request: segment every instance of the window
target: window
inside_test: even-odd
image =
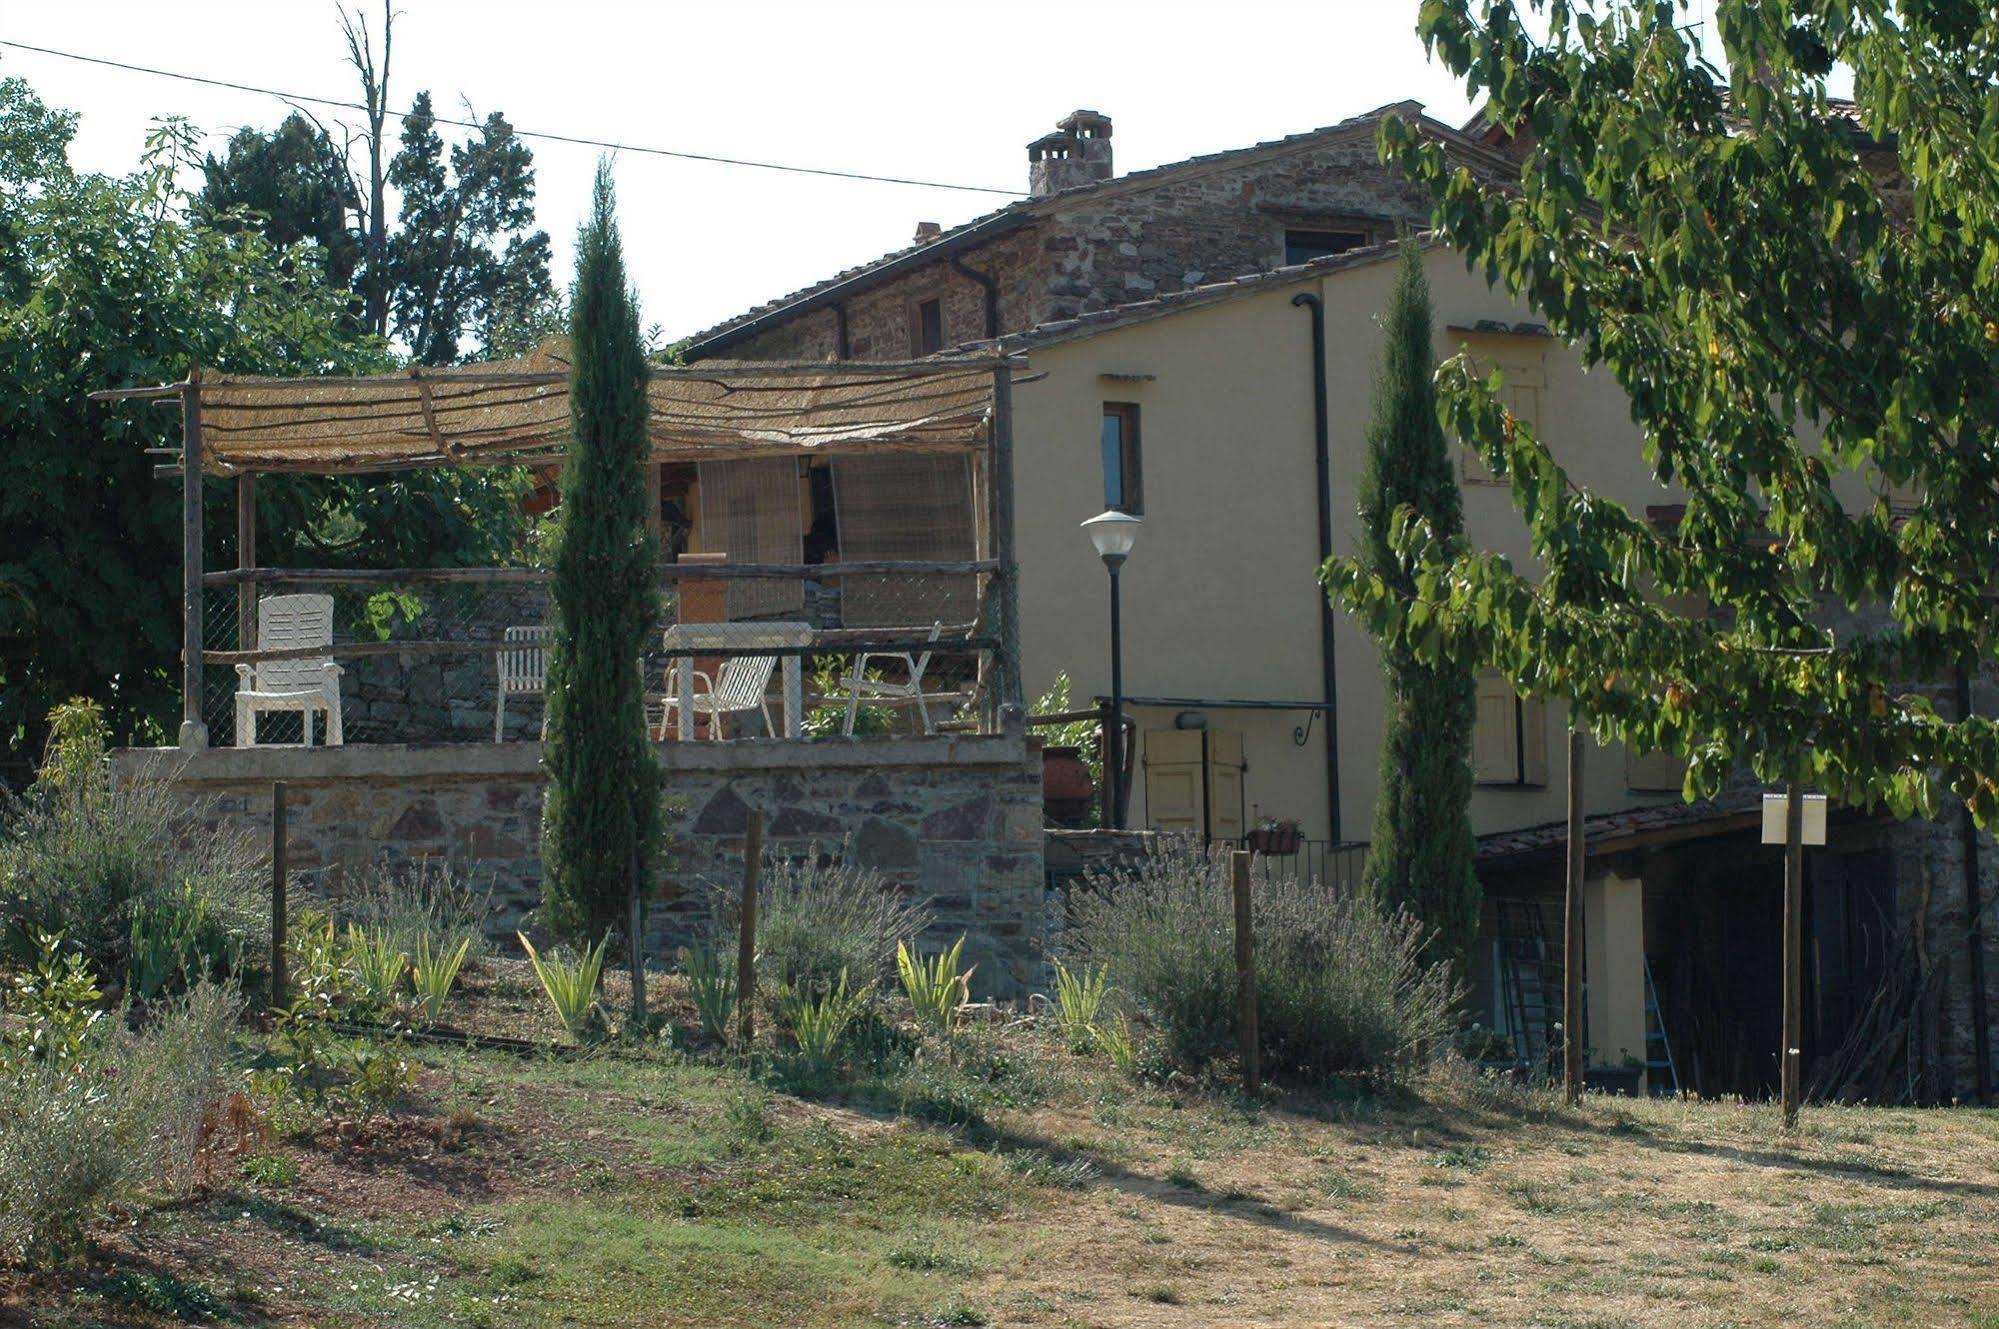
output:
[[[1529,360],[1499,360],[1481,365],[1484,372],[1496,367],[1504,374],[1504,385],[1498,396],[1498,402],[1520,422],[1528,426],[1538,438],[1543,438],[1542,398],[1545,386],[1545,370],[1540,357]],[[1493,484],[1498,482],[1479,456],[1467,446],[1462,451],[1461,477],[1466,483]]]
[[[926,355],[942,350],[944,346],[944,330],[941,298],[932,298],[918,302],[911,311],[910,326],[911,351],[915,355]]]
[[[1361,247],[1369,242],[1368,234],[1363,230],[1287,229],[1285,233],[1285,265],[1294,265]]]
[[[1545,786],[1548,781],[1545,705],[1537,699],[1521,699],[1503,676],[1494,671],[1484,671],[1478,676],[1472,751],[1474,780],[1480,785]]]
[[[1102,422],[1102,447],[1105,508],[1138,516],[1143,514],[1143,501],[1140,458],[1139,407],[1134,403],[1104,403]]]

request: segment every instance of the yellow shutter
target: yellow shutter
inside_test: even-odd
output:
[[[1201,829],[1201,736],[1198,731],[1152,730],[1145,732],[1142,755],[1145,797],[1145,826],[1150,829],[1199,834]]]
[[[1238,731],[1209,731],[1208,751],[1209,771],[1209,833],[1212,839],[1240,841],[1248,830],[1244,823],[1244,776],[1245,766],[1243,737]]]
[[[1520,779],[1519,729],[1517,719],[1517,700],[1510,683],[1496,671],[1481,671],[1478,677],[1473,748],[1473,767],[1475,782],[1489,784],[1514,784]]]
[[[1537,698],[1519,699],[1521,749],[1520,782],[1527,785],[1544,786],[1549,782],[1549,766],[1547,732],[1547,715],[1545,703]]]
[[[1626,785],[1629,790],[1637,792],[1679,792],[1683,787],[1687,764],[1685,759],[1668,752],[1660,751],[1642,753],[1626,747]]]

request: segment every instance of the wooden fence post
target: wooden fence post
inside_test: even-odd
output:
[[[1231,855],[1237,982],[1237,1018],[1244,1085],[1246,1091],[1253,1094],[1261,1088],[1260,1043],[1255,980],[1250,878],[1251,852],[1237,849]]]
[[[1784,874],[1782,924],[1782,970],[1783,992],[1780,1079],[1783,1121],[1785,1129],[1796,1129],[1802,1096],[1803,970],[1802,922],[1803,894],[1803,785],[1794,779],[1787,787],[1785,869]]]
[[[1563,1070],[1565,1101],[1572,1106],[1580,1103],[1584,1069],[1583,1024],[1583,957],[1585,947],[1583,901],[1586,870],[1586,844],[1584,822],[1584,734],[1573,722],[1569,734],[1565,887],[1563,941]]]
[[[272,844],[271,851],[272,873],[270,956],[270,1001],[273,1008],[280,1008],[286,1003],[287,985],[287,797],[285,781],[275,781],[272,787]]]
[[[737,977],[737,991],[739,1040],[745,1051],[750,1047],[754,1034],[754,1014],[757,905],[765,818],[762,810],[750,810],[746,827],[744,876],[739,911],[740,926]]]

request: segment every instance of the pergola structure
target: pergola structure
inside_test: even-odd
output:
[[[347,642],[314,648],[205,650],[202,636],[207,588],[235,585],[241,622],[251,621],[257,584],[363,579],[382,582],[509,582],[542,575],[524,568],[397,569],[365,572],[258,568],[256,561],[255,478],[266,473],[357,475],[439,466],[558,465],[569,435],[567,342],[555,337],[523,357],[462,367],[422,368],[365,377],[257,377],[192,371],[183,382],[94,393],[95,398],[179,402],[183,440],[177,463],[155,469],[183,481],[183,748],[207,745],[201,693],[204,667],[309,656],[456,651],[501,652],[503,641]],[[977,632],[950,644],[960,651],[986,651],[991,662],[980,690],[990,711],[1020,704],[1010,389],[1018,362],[1002,356],[914,362],[706,362],[694,367],[655,366],[648,387],[652,462],[712,462],[812,456],[969,455],[979,556],[969,561],[853,560],[832,567],[743,563],[661,566],[661,577],[801,577],[818,574],[981,574],[986,586]],[[208,573],[203,566],[204,477],[235,479],[238,568]],[[839,651],[916,651],[933,644],[916,637],[876,634],[840,637]],[[759,647],[757,654],[804,654],[814,647]],[[651,464],[644,480],[657,500],[659,465]]]

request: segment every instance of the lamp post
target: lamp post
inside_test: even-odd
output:
[[[1125,821],[1125,805],[1123,768],[1123,702],[1120,600],[1120,571],[1132,548],[1142,521],[1136,516],[1112,509],[1081,523],[1108,571],[1110,582],[1109,616],[1111,677],[1111,710],[1106,743],[1106,776],[1110,786],[1111,829],[1122,829]]]

